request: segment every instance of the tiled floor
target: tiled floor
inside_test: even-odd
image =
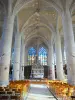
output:
[[[26,100],[56,100],[52,94],[51,94],[46,85],[31,85],[30,88],[28,95]]]

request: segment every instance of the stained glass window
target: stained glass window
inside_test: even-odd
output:
[[[33,64],[35,60],[36,52],[35,48],[31,47],[28,51],[28,65],[32,65]]]
[[[39,50],[37,55],[39,56],[37,57],[40,64],[43,65],[47,65],[47,50],[43,47],[39,48]],[[33,47],[31,47],[28,51],[28,65],[32,65],[32,64],[36,63],[36,49]]]
[[[41,65],[47,65],[47,51],[44,47],[40,47],[42,48],[39,48],[39,52],[38,56],[40,56],[38,58]]]

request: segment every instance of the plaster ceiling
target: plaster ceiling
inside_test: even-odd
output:
[[[43,41],[43,38],[42,40],[40,36],[34,36],[34,37],[30,39],[27,43],[26,49],[27,48],[32,47],[37,48],[38,45],[40,49],[41,46],[45,46],[43,47],[48,48],[48,44],[47,46],[46,41]],[[34,43],[34,41],[35,41],[35,42]]]
[[[64,9],[65,5],[65,1],[63,0],[12,0],[12,4],[13,4],[12,8],[14,9],[14,7],[18,7],[19,9],[19,6],[16,6],[20,3],[23,3],[24,1],[29,3],[26,4],[25,2],[25,6],[23,6],[23,8],[19,10],[19,12],[17,14],[19,27],[19,31],[23,34],[24,34],[25,41],[27,41],[27,38],[31,43],[31,40],[35,40],[34,41],[36,40],[32,38],[36,37],[34,38],[36,38],[40,36],[44,38],[43,39],[41,38],[43,42],[47,41],[49,44],[49,40],[50,40],[53,33],[52,34],[52,29],[53,31],[56,27],[57,23],[57,15],[58,17],[58,25],[59,31],[61,35],[61,37],[63,37],[62,26],[61,16],[57,12],[52,6],[53,6],[52,3],[56,3],[55,4],[54,6],[58,6],[56,7],[62,9],[62,4]],[[75,24],[75,11],[73,11],[72,16],[73,14],[72,19],[73,24]],[[68,4],[69,6],[72,1],[73,0],[71,0],[66,0]],[[2,23],[0,20],[0,25],[2,28]],[[3,0],[3,2],[5,2],[8,0]],[[2,12],[2,7],[1,10]]]
[[[49,29],[49,27],[53,28],[52,27],[56,28],[56,21],[57,13],[54,8],[50,7],[47,3],[42,0],[34,0],[31,2],[20,11],[19,10],[18,17],[19,25],[19,29],[20,33],[22,31],[25,35],[24,34],[26,40],[29,35],[34,35],[32,34],[36,35],[37,33],[37,37],[42,34],[43,37],[48,41],[49,41],[52,33],[51,31],[53,31]]]

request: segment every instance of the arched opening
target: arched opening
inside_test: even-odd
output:
[[[40,47],[38,51],[33,47],[30,47],[28,51],[28,65],[33,65],[35,63],[39,63],[41,65],[47,65],[47,61],[48,57],[47,58],[48,54],[47,51],[44,47]]]
[[[36,51],[36,49],[34,47],[30,47],[28,51],[28,65],[33,65],[33,63],[35,63]]]
[[[44,47],[40,47],[42,48],[39,48],[38,57],[39,63],[42,65],[47,65],[47,51]]]

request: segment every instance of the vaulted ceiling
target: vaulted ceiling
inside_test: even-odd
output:
[[[19,31],[22,35],[23,33],[24,40],[25,38],[25,43],[30,46],[31,45],[35,45],[36,38],[39,39],[40,43],[38,44],[43,44],[47,46],[48,46],[48,43],[49,45],[51,39],[54,38],[51,36],[55,33],[52,32],[56,29],[58,23],[58,27],[62,40],[63,40],[63,32],[62,27],[61,14],[59,12],[65,9],[66,6],[71,6],[70,9],[73,5],[74,7],[73,0],[65,0],[67,1],[63,0],[12,0],[12,4],[13,12],[14,14],[16,11],[17,16],[16,14],[18,21]],[[75,23],[75,9],[72,13],[72,21],[74,25]],[[3,0],[4,2],[9,0]],[[57,10],[60,9],[59,11]],[[2,26],[1,23],[0,25]],[[57,9],[56,7],[57,5]],[[58,22],[57,21],[58,18]]]
[[[58,28],[61,35],[62,41],[64,40],[63,37],[62,23],[61,18],[61,14],[60,16],[59,12],[56,11],[55,8],[53,8],[47,1],[49,0],[31,0],[31,3],[30,0],[28,1],[30,2],[26,4],[28,5],[23,6],[23,7],[18,13],[19,29],[19,31],[23,33],[25,38],[25,42],[27,41],[31,46],[31,44],[35,44],[35,37],[36,38],[41,38],[42,42],[46,44],[48,46],[47,44],[51,42],[50,41],[52,37],[53,32],[56,28],[57,26],[57,22],[58,24]],[[74,11],[72,15],[73,25],[75,22],[75,12]],[[57,3],[56,0],[52,0],[58,4],[60,4],[59,6],[61,9],[61,4],[60,0],[57,0]],[[30,42],[33,41],[34,41],[34,42]],[[58,18],[58,22],[57,21]]]
[[[18,15],[19,27],[19,31],[24,33],[25,35],[24,34],[25,38],[25,42],[26,40],[29,44],[28,39],[32,45],[34,43],[35,45],[35,42],[32,43],[31,41],[35,41],[35,38],[39,38],[39,41],[43,43],[48,44],[49,40],[50,40],[53,28],[56,28],[57,14],[57,13],[54,8],[50,7],[47,2],[46,2],[42,0],[32,0],[32,2],[31,2],[27,5],[21,10],[19,11]],[[41,37],[41,41],[40,40]]]

